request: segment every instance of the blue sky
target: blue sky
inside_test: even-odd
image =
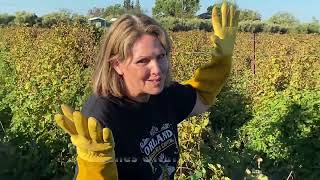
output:
[[[123,0],[56,0],[0,0],[0,13],[9,13],[13,14],[17,11],[23,11],[33,12],[40,16],[50,12],[58,11],[62,9],[66,9],[76,13],[86,14],[88,10],[94,7],[106,7],[106,6],[118,3],[122,4]],[[320,20],[320,0],[254,0],[236,0],[240,8],[252,9],[258,11],[262,15],[262,19],[268,19],[270,16],[279,11],[292,13],[294,15],[303,22],[310,22],[313,16]],[[147,10],[147,14],[151,14],[154,4],[155,0],[140,0],[142,8]],[[200,0],[201,7],[199,13],[205,12],[207,7],[212,4],[215,0]]]

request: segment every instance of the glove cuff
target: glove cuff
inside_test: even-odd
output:
[[[76,175],[76,179],[79,180],[86,180],[90,179],[99,180],[118,180],[118,175],[116,163],[112,163],[94,162],[89,162],[83,159],[79,156],[77,158],[78,169],[79,169]]]
[[[106,163],[115,161],[115,153],[113,149],[109,149],[104,151],[97,151],[97,152],[79,148],[77,146],[77,151],[78,157],[79,157],[84,160],[89,162]]]
[[[231,56],[214,56],[210,62],[204,65],[197,69],[192,78],[183,83],[184,84],[188,84],[195,88],[201,97],[202,102],[207,105],[212,105],[215,101],[216,97],[221,90],[226,80],[230,73],[231,69],[232,60]]]

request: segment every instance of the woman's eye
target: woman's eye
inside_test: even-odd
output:
[[[147,63],[148,61],[148,59],[140,59],[142,60],[138,60],[137,63]]]
[[[160,54],[158,57],[158,59],[163,59],[167,56],[164,54]]]

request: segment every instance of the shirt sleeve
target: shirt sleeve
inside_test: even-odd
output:
[[[168,93],[170,104],[172,105],[173,111],[176,117],[175,120],[177,124],[184,120],[192,111],[195,105],[197,96],[196,91],[192,86],[179,84],[178,82],[173,82],[168,88]]]

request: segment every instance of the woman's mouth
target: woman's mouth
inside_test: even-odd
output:
[[[161,78],[159,78],[155,79],[147,80],[149,81],[153,84],[156,85],[160,85],[161,82]]]

